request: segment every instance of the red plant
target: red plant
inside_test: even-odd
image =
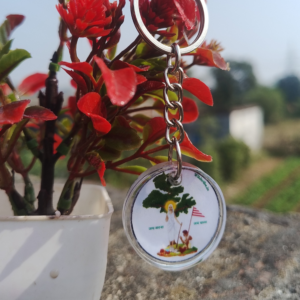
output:
[[[164,142],[166,124],[162,116],[164,111],[163,86],[163,72],[166,66],[165,58],[142,41],[139,35],[132,44],[115,56],[117,46],[121,33],[120,27],[124,19],[122,9],[125,4],[125,0],[111,3],[107,0],[70,0],[67,4],[60,0],[57,9],[61,17],[61,22],[59,32],[60,44],[52,59],[48,74],[38,73],[28,76],[16,89],[8,76],[11,70],[19,63],[30,56],[25,50],[18,49],[8,52],[12,42],[8,40],[0,40],[0,65],[7,67],[0,69],[0,81],[8,83],[0,85],[0,146],[0,188],[5,190],[8,195],[16,214],[54,214],[52,199],[55,163],[61,158],[67,160],[68,177],[57,207],[62,214],[69,214],[78,199],[82,178],[97,173],[105,186],[105,171],[109,169],[130,174],[139,174],[147,168],[133,163],[138,157],[156,164],[168,159],[160,151],[167,151],[169,146]],[[193,35],[198,28],[199,18],[196,12],[194,0],[141,0],[140,5],[144,22],[149,30],[164,39],[164,43],[171,44],[176,40],[181,46],[186,44],[185,38]],[[202,65],[227,69],[227,65],[220,54],[221,48],[215,41],[204,45],[188,55],[193,56],[193,61],[189,66],[182,60],[181,65],[187,70],[194,65]],[[208,106],[213,104],[212,96],[208,87],[198,79],[188,77],[186,73],[182,87]],[[56,74],[61,66],[69,74],[76,91],[73,96],[69,97],[67,106],[62,107],[63,100],[62,93],[58,93],[58,85]],[[30,189],[28,173],[36,160],[40,160],[42,167],[41,186],[43,187],[38,196],[38,206],[36,211],[33,206],[34,195]],[[182,153],[195,159],[208,162],[212,160],[211,156],[205,154],[194,147],[186,133],[181,145]],[[184,110],[183,123],[195,122],[199,114],[197,102],[185,96],[182,102]],[[77,55],[77,42],[78,38],[88,38],[92,47],[89,56],[81,61]],[[27,186],[27,192],[22,196],[15,190],[13,176],[10,169],[21,174]],[[12,15],[7,17],[6,26],[0,27],[8,38],[10,32],[23,20],[22,16]],[[29,106],[29,100],[17,100],[25,94],[32,94],[46,86],[45,92],[39,91],[40,106]],[[32,161],[26,168],[23,164],[19,151],[23,145],[32,152]],[[60,61],[62,50],[65,44],[69,47],[71,62]],[[169,90],[170,101],[177,101],[177,95]],[[177,76],[169,75],[170,82],[177,82]],[[168,114],[171,119],[179,113],[175,110]],[[172,132],[175,136],[179,134],[174,127]]]

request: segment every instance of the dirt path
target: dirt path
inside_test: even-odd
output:
[[[255,162],[246,170],[245,170],[235,182],[222,186],[222,190],[227,203],[232,203],[234,198],[235,198],[240,194],[244,192],[248,187],[260,178],[270,173],[277,168],[284,159],[269,157],[263,157]]]

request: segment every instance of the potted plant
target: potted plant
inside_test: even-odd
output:
[[[110,217],[113,209],[108,196],[103,188],[82,185],[84,177],[97,173],[104,187],[106,182],[104,178],[106,169],[138,175],[147,170],[145,166],[134,164],[138,157],[155,164],[168,160],[161,153],[169,147],[164,141],[166,124],[162,117],[164,104],[162,96],[163,74],[166,64],[166,58],[148,46],[139,35],[126,49],[115,55],[124,19],[122,11],[126,0],[111,3],[107,0],[60,0],[56,7],[61,18],[59,28],[59,48],[54,52],[47,74],[33,74],[25,78],[17,88],[8,74],[30,55],[25,49],[11,49],[10,33],[25,19],[23,15],[9,15],[0,28],[0,146],[0,187],[3,192],[0,198],[2,202],[5,194],[10,203],[14,216],[0,214],[0,289],[1,299],[73,299],[99,299],[104,280]],[[141,1],[141,12],[148,30],[164,43],[170,44],[176,41],[183,46],[187,43],[186,38],[194,35],[198,27],[198,18],[193,0]],[[219,53],[222,49],[218,43],[213,41],[205,44],[189,55],[193,58],[191,63],[180,62],[186,72],[194,65],[214,66],[226,70],[227,65]],[[213,105],[210,89],[200,80],[186,76],[183,81],[183,88],[208,105]],[[71,83],[75,88],[74,95],[64,102],[63,93],[59,91],[56,75],[61,68],[71,76]],[[191,142],[186,134],[181,146],[183,154],[202,161],[211,161],[211,157],[200,152]],[[187,97],[183,97],[184,123],[194,122],[198,116],[197,102]],[[69,175],[63,186],[54,185],[54,173],[56,162],[64,158]],[[38,192],[34,188],[28,173],[38,159],[41,163],[41,182]],[[79,59],[77,55],[77,43],[80,38],[88,39],[92,48],[88,57]],[[46,87],[38,93],[39,106],[31,105],[26,96]],[[24,189],[22,193],[16,188],[15,173],[20,174],[24,182]],[[24,149],[31,152],[31,163],[25,166],[21,156]],[[63,49],[67,47],[70,54],[70,62],[61,61]],[[176,101],[176,93],[169,92],[170,100]],[[171,82],[177,82],[177,77],[170,75]],[[158,115],[151,117],[148,111],[155,111]]]

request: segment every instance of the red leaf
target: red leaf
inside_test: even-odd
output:
[[[70,68],[71,69],[82,72],[83,73],[89,76],[92,74],[93,70],[92,66],[89,63],[85,62],[79,62],[71,63],[62,61],[58,63],[60,64],[59,65],[65,66]]]
[[[93,74],[93,68],[89,63],[85,62],[80,62],[70,63],[61,61],[60,63],[59,61],[59,65],[62,65],[70,68],[76,71],[79,71],[87,75],[91,80],[94,86],[96,85],[95,79],[94,78],[92,74]]]
[[[107,49],[111,48],[118,44],[121,36],[121,32],[119,28],[116,33],[110,38],[109,39],[105,46],[106,50]]]
[[[8,36],[12,30],[16,27],[22,23],[25,17],[24,15],[15,14],[11,14],[11,15],[6,16],[6,18],[8,21],[10,25],[10,32],[8,32]]]
[[[228,70],[228,66],[224,59],[222,57],[219,52],[211,50],[212,49],[203,48],[199,48],[195,51],[197,52],[187,54],[187,55],[191,55],[197,57],[196,62],[197,64],[202,65],[216,67],[223,70]]]
[[[196,5],[194,0],[174,0],[174,2],[178,11],[179,14],[187,29],[189,30],[193,29],[195,25],[196,15]]]
[[[35,73],[25,78],[20,84],[18,88],[22,94],[25,94],[30,95],[34,93],[39,90],[45,86],[45,82],[48,77],[48,74],[39,73]]]
[[[143,132],[143,142],[147,144],[151,144],[165,136],[166,124],[164,119],[160,117],[154,117],[156,118],[152,118],[145,126]]]
[[[76,90],[77,88],[77,82],[76,84],[75,80],[71,79],[70,84],[71,82],[71,86],[75,88]]]
[[[212,161],[212,157],[209,155],[207,155],[198,150],[192,143],[189,138],[186,132],[185,131],[185,136],[183,141],[180,145],[181,150],[184,155],[191,157],[199,161],[210,162]],[[178,139],[179,136],[179,132],[176,132],[175,135]]]
[[[57,119],[57,116],[50,110],[46,108],[39,106],[33,106],[26,108],[26,109],[24,113],[24,118],[31,118],[40,121],[46,121],[53,120]]]
[[[80,90],[81,90],[83,94],[86,94],[87,92],[87,86],[85,81],[82,76],[81,76],[73,71],[68,70],[63,68],[66,72],[68,74],[69,74],[76,83]]]
[[[107,93],[113,105],[122,106],[126,105],[135,94],[137,85],[137,80],[135,71],[131,68],[126,68],[114,71],[108,69],[106,65],[103,60],[95,56],[94,57],[95,61],[101,70],[102,74],[104,80],[106,85]]]
[[[138,85],[148,80],[147,79],[147,78],[139,74],[136,74],[137,78],[137,85]]]
[[[8,85],[9,84],[3,83],[5,84],[0,84],[0,88],[1,88],[4,95],[8,95],[11,90]]]
[[[117,60],[112,65],[111,69],[114,70],[122,69],[130,67],[131,68],[138,73],[139,72],[143,72],[148,71],[151,66],[147,66],[139,67],[136,66],[123,61]]]
[[[61,144],[62,140],[62,139],[58,134],[54,134],[54,139],[53,150],[53,154],[56,154],[57,153],[57,149],[60,144]]]
[[[164,85],[162,82],[158,81],[148,81],[148,80],[138,85],[137,86],[137,90],[135,95],[134,98],[130,100],[126,106],[126,107],[130,107],[133,103],[134,104],[137,99],[141,96],[148,92],[150,92],[156,90],[161,89],[165,86]]]
[[[191,99],[186,97],[183,97],[182,106],[183,106],[184,116],[182,124],[183,123],[190,123],[196,121],[199,115],[198,107],[197,106],[194,100]],[[160,101],[156,101],[155,103],[155,107],[156,107],[161,111],[159,112],[163,114],[164,104]],[[169,112],[169,118],[171,119],[173,118],[178,119],[179,117],[179,113],[177,110],[176,114],[171,114],[173,113]]]
[[[100,178],[101,182],[103,186],[106,186],[106,183],[104,179],[104,174],[106,169],[104,161],[103,161],[98,153],[94,151],[90,152],[88,152],[85,156],[89,164],[94,167],[97,171]]]
[[[210,90],[203,82],[198,79],[194,78],[186,78],[183,80],[183,84],[182,87],[189,92],[195,96],[201,101],[208,105],[212,106],[213,104],[213,100],[212,95]]]
[[[101,112],[101,98],[99,94],[94,92],[90,92],[79,99],[77,105],[80,111],[89,116],[91,114],[100,114]]]
[[[97,169],[97,173],[98,173],[100,179],[103,186],[106,186],[106,181],[105,183],[104,175],[106,168],[105,163],[103,162],[101,162],[101,166]]]
[[[75,114],[77,110],[77,101],[76,97],[72,96],[71,95],[68,99],[68,106],[72,115],[76,115]]]
[[[169,32],[165,30],[160,30],[153,33],[169,38],[167,37],[172,37],[176,35],[176,33]]]
[[[22,120],[24,112],[26,107],[30,102],[30,100],[19,100],[21,101],[16,101],[5,105],[1,107],[0,108],[0,125],[7,124],[12,124],[17,123]]]
[[[101,116],[101,98],[99,94],[94,92],[91,92],[81,97],[77,103],[78,109],[86,115],[92,119],[94,129],[99,132],[104,134],[108,133],[111,129],[111,125],[106,119]]]

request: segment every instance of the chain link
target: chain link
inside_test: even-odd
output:
[[[169,161],[172,161],[173,151],[174,147],[176,148],[177,158],[177,171],[174,177],[170,177],[173,184],[177,184],[181,176],[182,164],[182,157],[180,148],[180,144],[184,139],[184,131],[182,123],[184,115],[183,107],[181,103],[183,99],[183,91],[182,86],[184,75],[184,70],[180,67],[181,55],[180,47],[177,43],[172,44],[173,53],[175,58],[175,63],[173,67],[172,62],[172,56],[170,55],[167,56],[167,66],[164,73],[165,86],[163,92],[165,103],[164,116],[166,124],[166,132],[165,137],[168,144],[170,145],[168,157]],[[168,91],[176,92],[177,96],[177,101],[170,101]],[[169,110],[174,110],[176,109],[178,113],[178,119],[175,119],[175,115],[171,120],[169,117]],[[175,75],[179,82],[170,83],[169,74]],[[179,132],[179,136],[175,135],[171,137],[169,136],[175,132]],[[170,129],[175,128],[174,131]]]

